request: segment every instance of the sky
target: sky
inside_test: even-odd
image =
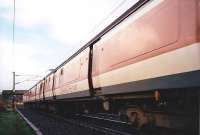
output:
[[[15,21],[15,41],[14,46],[12,41],[13,17],[13,0],[0,0],[0,90],[12,89],[12,72],[15,71],[17,75],[22,75],[20,76],[16,76],[16,89],[28,89],[36,83],[40,79],[51,71],[48,69],[53,69],[60,64],[86,43],[94,36],[134,4],[138,0],[70,0],[72,1],[64,0],[15,0],[16,4]],[[28,80],[30,81],[23,81]]]

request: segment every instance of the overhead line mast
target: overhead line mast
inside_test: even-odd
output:
[[[13,72],[13,89],[12,87],[13,95],[13,102],[12,100],[13,104],[12,102],[14,110],[15,108],[15,93],[14,95],[15,91],[15,12],[16,8],[15,10],[16,6],[15,8],[16,4],[15,6],[15,0],[13,0],[13,20],[12,35],[12,42],[13,46],[12,50],[12,54],[13,62],[12,60],[13,64],[12,62],[13,66],[12,64]]]

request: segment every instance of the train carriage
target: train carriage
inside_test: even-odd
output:
[[[200,74],[200,45],[198,41],[197,20],[197,10],[195,1],[182,0],[181,3],[179,0],[167,1],[157,1],[152,1],[146,4],[136,12],[131,15],[105,35],[101,39],[93,48],[93,80],[94,88],[101,88],[102,94],[110,94],[142,91],[160,89],[180,88],[187,87],[198,87],[197,79]]]
[[[88,77],[87,79],[88,73],[88,61],[89,53],[88,55],[89,49],[87,49],[82,52],[76,57],[70,61],[66,64],[61,67],[55,72],[53,76],[54,78],[53,87],[54,95],[56,98],[57,99],[61,99],[79,97],[90,96],[89,94]]]

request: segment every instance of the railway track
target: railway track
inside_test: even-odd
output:
[[[138,131],[132,127],[132,125],[126,122],[120,121],[118,117],[115,118],[106,116],[107,114],[102,115],[101,113],[101,115],[97,114],[84,114],[82,115],[76,115],[75,119],[78,119],[84,122],[87,122],[89,126],[90,125],[97,125],[97,126],[102,128],[104,130],[108,129],[107,130],[112,132],[113,133],[124,135],[132,135],[132,134],[136,135]]]
[[[117,120],[117,117],[109,116],[109,118],[107,114],[86,114],[82,115],[78,114],[68,117],[64,117],[49,113],[35,111],[28,109],[19,109],[20,112],[26,117],[35,125],[37,126],[44,135],[83,135],[87,134],[88,135],[139,135],[139,133],[137,130],[132,128],[130,124]]]

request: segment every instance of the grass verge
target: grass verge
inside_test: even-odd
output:
[[[1,111],[0,114],[0,135],[35,135],[34,131],[32,130],[20,116],[17,112],[12,110],[13,109],[6,109],[5,111]]]

